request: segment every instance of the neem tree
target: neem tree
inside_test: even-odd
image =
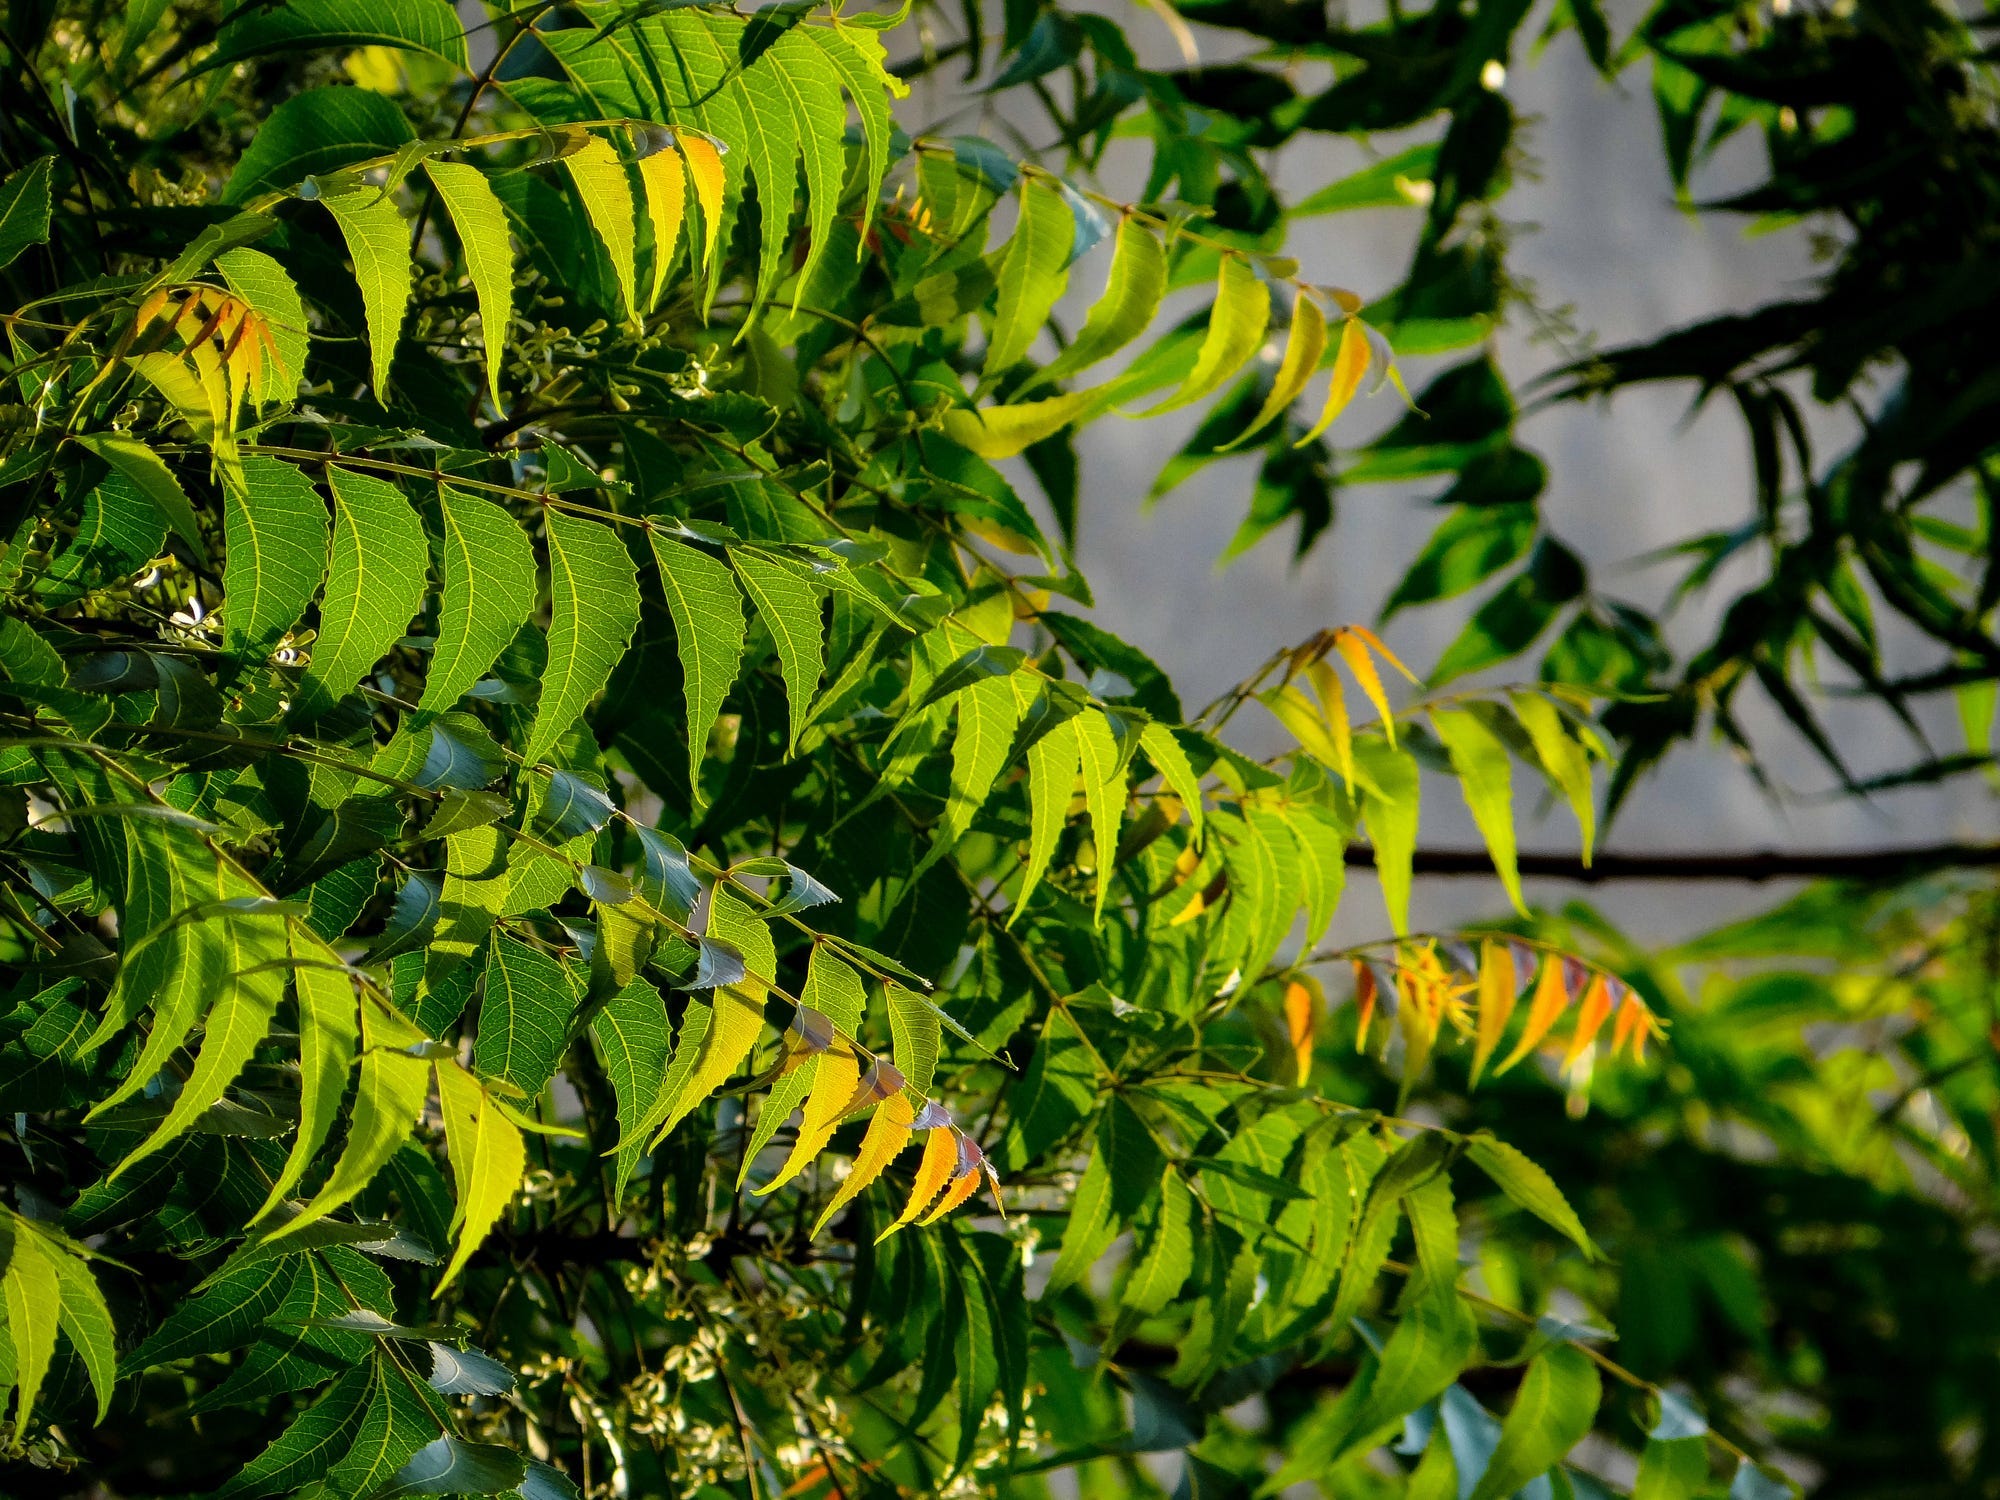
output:
[[[0,239],[10,383],[1,461],[0,782],[8,991],[0,1022],[8,1487],[24,1494],[934,1495],[1152,1492],[1173,1449],[1182,1494],[1216,1496],[1311,1481],[1338,1495],[1598,1494],[1611,1445],[1644,1449],[1641,1495],[1783,1493],[1746,1454],[1575,1318],[1537,1316],[1559,1289],[1600,1300],[1616,1283],[1557,1181],[1595,1182],[1577,1124],[1510,1145],[1507,1115],[1600,1086],[1641,1135],[1650,1085],[1603,1075],[1656,1037],[1675,982],[1587,929],[1405,930],[1423,770],[1457,782],[1517,908],[1514,781],[1544,781],[1592,838],[1593,759],[1639,768],[1718,699],[1715,670],[1596,720],[1592,708],[1665,667],[1641,621],[1587,596],[1575,559],[1535,528],[1539,466],[1511,442],[1512,401],[1483,355],[1447,373],[1359,460],[1359,476],[1453,471],[1456,509],[1397,602],[1453,594],[1533,550],[1440,675],[1501,661],[1571,614],[1540,683],[1393,705],[1383,643],[1351,624],[1282,650],[1192,716],[1162,667],[1088,621],[1089,587],[1071,566],[1077,423],[1207,404],[1179,473],[1223,450],[1265,455],[1248,540],[1297,513],[1307,544],[1330,516],[1333,419],[1407,354],[1478,345],[1507,285],[1486,205],[1503,187],[1511,117],[1481,76],[1513,46],[1523,6],[1485,4],[1339,33],[1319,15],[1187,13],[1269,35],[1272,57],[1206,73],[1147,72],[1107,19],[1009,4],[1000,44],[919,45],[928,17],[594,3],[499,10],[469,29],[443,0],[299,0],[285,5],[16,5],[6,19]],[[1410,281],[1378,305],[1301,281],[1282,244],[1291,219],[1402,193],[1431,184]],[[959,54],[1047,106],[1065,149],[1036,163],[975,137],[910,140],[891,120],[901,81]],[[1286,210],[1262,174],[1267,151],[1295,130],[1392,128],[1448,111],[1445,138]],[[1355,952],[1319,946],[1364,835],[1394,936]],[[1093,192],[1091,162],[1118,132],[1155,140],[1144,203]],[[1255,699],[1299,745],[1264,763],[1230,749],[1225,726]],[[1024,454],[1058,526],[1047,531],[995,464]],[[1048,322],[1071,281],[1103,289],[1071,337]],[[1684,371],[1628,360],[1579,373],[1579,390]],[[1753,641],[1749,674],[1795,700],[1785,656]],[[1335,58],[1328,92],[1291,98],[1285,67]],[[1167,292],[1200,284],[1213,305],[1156,328]],[[1580,3],[1564,13],[1609,68],[1601,17]],[[1747,1071],[1705,1082],[1769,1102]]]

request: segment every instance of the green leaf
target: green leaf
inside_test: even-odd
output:
[[[1183,748],[1171,729],[1156,722],[1147,724],[1141,732],[1140,746],[1159,771],[1166,785],[1181,799],[1197,839],[1202,837],[1205,825],[1205,815],[1199,777],[1194,771]],[[1313,941],[1313,934],[1308,932],[1307,942]]]
[[[1211,394],[1233,375],[1261,348],[1270,313],[1270,291],[1246,257],[1229,253],[1222,258],[1213,312],[1192,370],[1174,395],[1141,414],[1148,416],[1191,404]]]
[[[892,980],[884,983],[892,1042],[892,1060],[903,1074],[910,1092],[917,1097],[927,1097],[932,1087],[942,1041],[942,1031],[946,1016],[926,997]]]
[[[445,205],[460,240],[464,263],[478,303],[490,395],[496,409],[501,405],[500,380],[505,345],[512,325],[513,250],[504,208],[483,173],[471,165],[427,159],[424,166]]]
[[[50,233],[52,156],[43,156],[8,176],[0,186],[0,269],[4,269],[29,246],[47,242]]]
[[[1371,736],[1356,738],[1354,750],[1362,795],[1363,817],[1374,849],[1376,869],[1394,931],[1400,936],[1407,932],[1412,873],[1419,815],[1420,781],[1417,764],[1407,751],[1391,747]]]
[[[1349,1415],[1347,1436],[1339,1451],[1344,1453],[1429,1403],[1450,1387],[1477,1348],[1477,1326],[1469,1310],[1454,1292],[1424,1294],[1407,1301],[1383,1350],[1363,1400]]]
[[[627,647],[638,624],[640,606],[634,565],[615,529],[597,522],[571,517],[552,508],[546,511],[551,595],[547,666],[542,675],[542,692],[534,725],[522,754],[529,763],[542,759],[574,724],[604,685]]]
[[[1453,1150],[1448,1140],[1435,1132],[1424,1131],[1403,1142],[1364,1183],[1354,1184],[1362,1202],[1341,1273],[1332,1316],[1335,1325],[1342,1324],[1358,1310],[1386,1260],[1405,1196],[1445,1169]],[[1351,1180],[1363,1169],[1381,1158],[1373,1142],[1354,1141],[1342,1147]]]
[[[1009,920],[1016,921],[1049,866],[1064,828],[1075,791],[1081,762],[1079,714],[1061,722],[1027,747],[1030,830],[1022,883]]]
[[[124,1158],[112,1174],[114,1178],[187,1131],[207,1109],[221,1099],[269,1031],[283,992],[285,945],[282,918],[265,915],[227,916],[200,919],[197,926],[222,928],[224,982],[204,1022],[204,1036],[193,1065],[170,1109],[148,1138]]]
[[[746,628],[736,578],[727,566],[693,547],[670,539],[655,531],[650,535],[665,598],[675,626],[687,709],[689,778],[695,807],[700,808],[707,801],[701,789],[700,766],[704,746],[741,663]]]
[[[1589,1260],[1597,1260],[1602,1255],[1555,1182],[1544,1169],[1512,1145],[1484,1133],[1469,1137],[1465,1153],[1513,1203],[1542,1219],[1574,1242]]]
[[[1502,663],[1526,650],[1553,621],[1563,606],[1583,592],[1584,578],[1581,562],[1562,545],[1545,539],[1536,546],[1527,567],[1502,586],[1475,613],[1441,657],[1428,679],[1433,689],[1452,679]]]
[[[591,1031],[614,1091],[621,1134],[615,1149],[613,1201],[619,1203],[646,1144],[642,1123],[652,1105],[665,1071],[670,1048],[670,1026],[659,992],[645,979],[635,977],[605,1003],[591,1022]]]
[[[378,1351],[373,1358],[373,1375],[365,1409],[347,1448],[325,1475],[330,1489],[337,1495],[370,1495],[388,1484],[406,1461],[440,1435],[441,1423],[430,1402],[398,1361],[385,1351]]]
[[[151,501],[169,528],[186,542],[197,561],[207,564],[209,558],[191,502],[181,485],[157,454],[140,442],[118,433],[77,434],[73,439],[106,462]]]
[[[1022,390],[1043,382],[1065,379],[1117,353],[1144,332],[1156,315],[1167,286],[1167,262],[1164,246],[1154,231],[1130,214],[1123,216],[1118,225],[1105,292],[1091,308],[1077,337]]]
[[[532,1099],[548,1085],[562,1054],[577,996],[568,970],[549,955],[501,932],[493,936],[488,952],[480,1026],[474,1053],[474,1065],[482,1075],[504,1080]]]
[[[453,970],[473,957],[506,907],[510,884],[509,861],[510,837],[502,830],[487,824],[446,835],[444,880],[434,934],[426,946],[423,969],[426,986],[435,989]]]
[[[1096,1103],[1098,1075],[1092,1053],[1068,1011],[1051,1009],[1026,1070],[1015,1089],[1008,1114],[1008,1126],[999,1155],[1008,1171],[1018,1171],[1035,1161],[1082,1120]]]
[[[808,25],[795,34],[820,50],[838,76],[859,117],[866,149],[866,174],[861,183],[862,235],[871,227],[888,164],[893,130],[889,99],[907,97],[910,87],[888,71],[886,50],[877,31],[865,25],[847,24],[836,14],[823,25]]]
[[[1067,284],[1067,269],[1075,232],[1070,207],[1060,191],[1042,178],[1024,176],[1019,184],[1020,210],[1018,222],[1001,258],[997,276],[997,301],[983,367],[982,381],[990,382],[1026,356]]]
[[[241,485],[227,482],[223,488],[225,567],[224,644],[229,653],[250,662],[262,660],[303,614],[317,592],[326,565],[328,528],[327,507],[304,474],[291,464],[253,454],[241,461]]]
[[[247,1344],[270,1313],[276,1309],[290,1281],[293,1268],[283,1254],[252,1259],[232,1258],[191,1294],[179,1301],[155,1330],[122,1360],[122,1372],[130,1374],[197,1355],[218,1353]]]
[[[438,636],[419,709],[429,715],[451,708],[490,669],[532,613],[536,603],[537,569],[528,537],[504,506],[447,486],[440,491],[442,586]]]
[[[1193,1195],[1176,1167],[1170,1165],[1162,1175],[1160,1211],[1151,1236],[1121,1294],[1121,1304],[1135,1315],[1156,1316],[1179,1291],[1193,1268]]]
[[[805,188],[806,226],[806,256],[798,271],[796,284],[801,293],[812,277],[830,241],[835,212],[840,202],[845,163],[843,139],[848,113],[842,97],[842,76],[823,49],[816,46],[799,30],[787,30],[745,76],[746,90],[755,96],[767,78],[797,122],[799,157]],[[869,91],[880,100],[881,88]]]
[[[635,259],[636,232],[635,205],[627,169],[607,141],[593,134],[580,149],[565,154],[562,159],[587,216],[610,257],[627,317],[638,316]]]
[[[100,1288],[84,1260],[44,1244],[41,1248],[59,1283],[58,1323],[83,1362],[97,1399],[96,1421],[101,1424],[107,1414],[116,1379],[117,1367],[115,1326]],[[30,1233],[17,1223],[16,1234]]]
[[[432,1389],[446,1395],[504,1395],[516,1389],[517,1382],[512,1371],[492,1357],[473,1347],[456,1348],[433,1340],[428,1343],[432,1358],[432,1371],[428,1381]]]
[[[0,1305],[8,1317],[4,1332],[12,1342],[15,1407],[11,1450],[17,1454],[23,1446],[34,1404],[54,1353],[61,1306],[61,1287],[54,1262],[59,1253],[33,1230],[15,1220],[11,1224],[12,1248],[4,1276],[0,1276]]]
[[[655,1144],[700,1103],[721,1087],[749,1054],[763,1028],[763,985],[740,977],[714,987],[706,1004],[698,1000],[689,1006],[660,1096],[649,1115],[659,1114]],[[776,966],[770,930],[743,899],[724,886],[715,889],[705,942],[719,941],[741,957],[741,967],[756,976],[769,976]]]
[[[298,1010],[300,1095],[299,1119],[293,1147],[253,1221],[274,1209],[299,1181],[329,1135],[346,1089],[356,1052],[359,1013],[352,980],[336,951],[301,925],[291,928],[291,949],[294,960],[293,981]]]
[[[1112,1195],[1111,1168],[1104,1152],[1100,1149],[1091,1157],[1070,1204],[1068,1221],[1055,1265],[1046,1284],[1045,1297],[1080,1282],[1113,1241],[1119,1229],[1111,1214]]]
[[[382,46],[429,53],[463,70],[467,67],[464,28],[447,0],[396,0],[388,5],[377,0],[287,0],[283,7],[240,7],[222,29],[216,51],[201,65],[205,68],[220,67],[275,52],[295,52],[315,48],[351,48]]]
[[[1109,718],[1099,711],[1085,711],[1074,718],[1085,800],[1091,822],[1096,864],[1094,917],[1101,917],[1113,874],[1127,792],[1124,761]]]
[[[1699,1436],[1665,1439],[1655,1436],[1648,1441],[1642,1452],[1631,1500],[1694,1500],[1706,1484],[1709,1469],[1706,1438]]]
[[[32,586],[35,598],[55,609],[81,598],[92,588],[131,577],[162,550],[166,532],[165,522],[151,502],[123,474],[113,470],[85,496],[75,535],[67,546],[55,556]]]
[[[1167,1167],[1158,1143],[1126,1098],[1116,1095],[1101,1116],[1092,1157],[1079,1187],[1058,1257],[1044,1293],[1045,1297],[1079,1282],[1136,1215]]]
[[[1728,1500],[1797,1500],[1798,1487],[1788,1479],[1764,1468],[1745,1457],[1739,1463],[1728,1494]]]
[[[474,1443],[443,1434],[411,1456],[387,1487],[373,1492],[375,1500],[408,1495],[497,1495],[518,1489],[527,1475],[526,1462],[516,1451],[497,1445]]]
[[[1596,1366],[1582,1350],[1571,1344],[1559,1344],[1538,1355],[1529,1365],[1514,1404],[1504,1422],[1499,1442],[1469,1500],[1503,1500],[1534,1478],[1552,1468],[1591,1431],[1601,1396],[1601,1381]]]
[[[303,1210],[267,1238],[274,1240],[292,1234],[354,1199],[411,1135],[429,1094],[430,1062],[412,1052],[427,1039],[404,1019],[372,995],[364,992],[361,1007],[361,1053],[354,1102],[350,1109],[346,1144],[324,1186]]]
[[[1382,608],[1384,623],[1405,607],[1456,597],[1525,554],[1540,527],[1538,509],[1532,502],[1455,507],[1426,544]]]
[[[386,385],[410,297],[413,268],[409,245],[409,232],[392,197],[372,186],[325,197],[320,200],[334,217],[346,242],[362,297],[371,359],[373,390],[378,401],[386,401]]]
[[[1528,735],[1545,772],[1568,801],[1579,824],[1583,864],[1590,864],[1595,834],[1595,805],[1589,752],[1566,728],[1561,711],[1547,698],[1531,692],[1518,692],[1508,695],[1517,718]]]
[[[799,737],[805,728],[823,669],[823,637],[822,596],[820,590],[792,570],[745,549],[732,549],[730,556],[745,593],[749,596],[773,639],[785,682],[790,716],[789,747],[796,752]]]
[[[294,190],[305,178],[330,174],[356,163],[391,155],[416,137],[408,121],[391,97],[365,88],[341,86],[306,89],[283,101],[257,127],[222,191],[222,203],[240,205],[268,192]]]
[[[976,814],[994,791],[1005,768],[1024,707],[1021,696],[1033,688],[1010,676],[985,679],[958,693],[953,701],[958,727],[953,741],[950,791],[939,841],[941,848],[954,844],[967,833]]]
[[[290,721],[308,723],[326,714],[401,639],[421,605],[426,586],[428,551],[416,513],[400,489],[385,480],[334,467],[328,477],[333,503],[331,551],[319,628],[308,669],[298,689]]]
[[[347,1451],[366,1411],[374,1378],[374,1366],[365,1363],[346,1370],[260,1454],[215,1492],[213,1500],[254,1500],[258,1497],[289,1495],[326,1473],[338,1457]]]
[[[1525,916],[1527,911],[1520,885],[1513,814],[1510,760],[1505,745],[1478,715],[1465,709],[1431,709],[1430,720],[1447,749],[1462,793],[1490,853],[1505,890],[1516,910]]]
[[[945,412],[942,418],[943,431],[953,442],[988,461],[1011,458],[1073,424],[1098,404],[1100,398],[1093,392],[1080,392],[1029,402],[972,409],[955,407]]]
[[[454,1252],[433,1292],[435,1297],[453,1280],[517,1194],[525,1168],[525,1150],[521,1131],[502,1111],[482,1083],[453,1061],[440,1061],[436,1069],[438,1094],[457,1201],[452,1227],[457,1236]]]

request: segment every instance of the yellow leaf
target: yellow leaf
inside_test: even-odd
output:
[[[843,1116],[845,1105],[855,1092],[859,1079],[859,1060],[854,1054],[845,1052],[827,1052],[817,1060],[818,1071],[802,1111],[802,1120],[791,1152],[775,1178],[754,1192],[768,1194],[792,1179],[825,1148]]]
[[[480,1082],[454,1061],[440,1059],[436,1066],[438,1093],[457,1202],[451,1228],[457,1235],[455,1250],[436,1288],[437,1293],[450,1283],[505,1210],[519,1187],[525,1167],[525,1150],[521,1133],[490,1096]]]
[[[678,137],[702,216],[706,240],[703,265],[711,264],[715,256],[722,220],[722,209],[725,175],[720,155],[713,143],[701,136],[685,132]]]
[[[1338,767],[1351,793],[1355,783],[1355,766],[1353,754],[1351,725],[1341,682],[1336,671],[1323,660],[1315,660],[1306,668],[1307,676],[1320,700],[1323,721],[1332,741]]]
[[[1318,999],[1306,981],[1295,979],[1288,984],[1283,998],[1289,1043],[1296,1063],[1296,1085],[1303,1087],[1309,1079],[1312,1064]]]
[[[1496,1070],[1496,1075],[1503,1074],[1531,1052],[1549,1032],[1570,1001],[1559,955],[1545,955],[1530,1007],[1524,1031],[1511,1052]]]
[[[1395,745],[1395,728],[1394,717],[1373,661],[1360,637],[1350,629],[1343,629],[1335,634],[1333,646],[1347,664],[1361,689],[1380,716],[1385,735],[1391,747]]]
[[[1359,637],[1365,644],[1413,685],[1420,685],[1420,680],[1386,645],[1375,632],[1363,625],[1351,624],[1344,627],[1347,633]]]
[[[811,1234],[815,1237],[836,1214],[878,1177],[909,1141],[913,1111],[906,1097],[899,1092],[885,1099],[877,1110],[862,1141],[852,1170],[815,1223]]]
[[[1484,1069],[1503,1036],[1517,1002],[1517,982],[1512,952],[1504,943],[1488,942],[1482,946],[1478,995],[1478,1039],[1471,1067],[1470,1084],[1475,1088]]]
[[[652,278],[649,305],[657,306],[664,288],[669,267],[673,259],[685,211],[686,180],[684,164],[679,153],[668,147],[640,159],[639,168],[654,240]]]
[[[1339,741],[1329,734],[1327,725],[1321,714],[1315,711],[1305,693],[1294,684],[1286,684],[1271,692],[1260,695],[1259,699],[1292,734],[1302,748],[1326,765],[1339,765],[1351,784],[1351,744],[1344,759]]]
[[[1270,392],[1259,411],[1245,430],[1218,451],[1227,451],[1244,443],[1290,407],[1316,372],[1327,341],[1326,322],[1315,298],[1302,291],[1296,298],[1284,356]]]
[[[1360,319],[1350,316],[1344,326],[1334,362],[1327,402],[1317,422],[1294,446],[1303,446],[1315,440],[1330,427],[1352,400],[1370,364],[1371,350]]]
[[[1356,1053],[1364,1052],[1378,998],[1378,988],[1372,968],[1361,959],[1354,959],[1353,964],[1355,976],[1357,1019]]]
[[[902,1214],[876,1239],[879,1243],[901,1228],[911,1224],[930,1207],[946,1184],[958,1162],[957,1138],[950,1126],[938,1126],[929,1131],[924,1152],[913,1183],[910,1198]]]
[[[657,1146],[687,1114],[724,1084],[751,1050],[763,1026],[762,1004],[731,989],[716,989],[708,1007],[695,1000],[689,1007],[690,1018],[698,1007],[710,1011],[709,1023],[697,1039],[701,1049],[677,1096],[652,1138]],[[690,1033],[684,1022],[684,1044]]]
[[[562,157],[589,220],[610,257],[627,315],[637,316],[638,307],[636,294],[634,208],[626,167],[606,140],[593,135],[581,148]]]

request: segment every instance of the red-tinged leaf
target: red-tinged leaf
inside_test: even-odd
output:
[[[924,1153],[914,1180],[910,1197],[902,1213],[878,1238],[878,1243],[903,1227],[913,1223],[930,1207],[951,1176],[958,1163],[957,1139],[954,1132],[947,1126],[937,1126],[929,1129]]]
[[[1563,961],[1555,954],[1544,958],[1524,1029],[1514,1048],[1496,1070],[1496,1075],[1505,1073],[1531,1052],[1545,1038],[1569,1003],[1569,992],[1565,981]]]
[[[1378,989],[1373,969],[1364,961],[1356,958],[1353,962],[1358,1015],[1356,1039],[1356,1053],[1364,1052],[1378,998]]]
[[[1585,992],[1573,1035],[1561,1065],[1562,1072],[1568,1073],[1591,1046],[1606,1019],[1611,1013],[1613,1003],[1608,981],[1604,975],[1594,975]]]
[[[1296,1066],[1296,1084],[1303,1087],[1309,1078],[1312,1064],[1317,1014],[1321,1004],[1310,981],[1295,979],[1288,984],[1284,996],[1284,1006],[1289,1043]]]

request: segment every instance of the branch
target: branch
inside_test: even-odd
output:
[[[2000,867],[2000,844],[1939,844],[1874,850],[1762,851],[1643,854],[1599,854],[1588,867],[1577,856],[1523,852],[1517,861],[1521,875],[1596,884],[1624,881],[1741,881],[1830,878],[1867,881],[1892,880],[1939,869]],[[1441,876],[1492,876],[1496,871],[1488,853],[1480,849],[1418,849],[1413,862],[1414,873]],[[1374,868],[1375,852],[1366,846],[1350,846],[1345,854],[1348,866]]]

